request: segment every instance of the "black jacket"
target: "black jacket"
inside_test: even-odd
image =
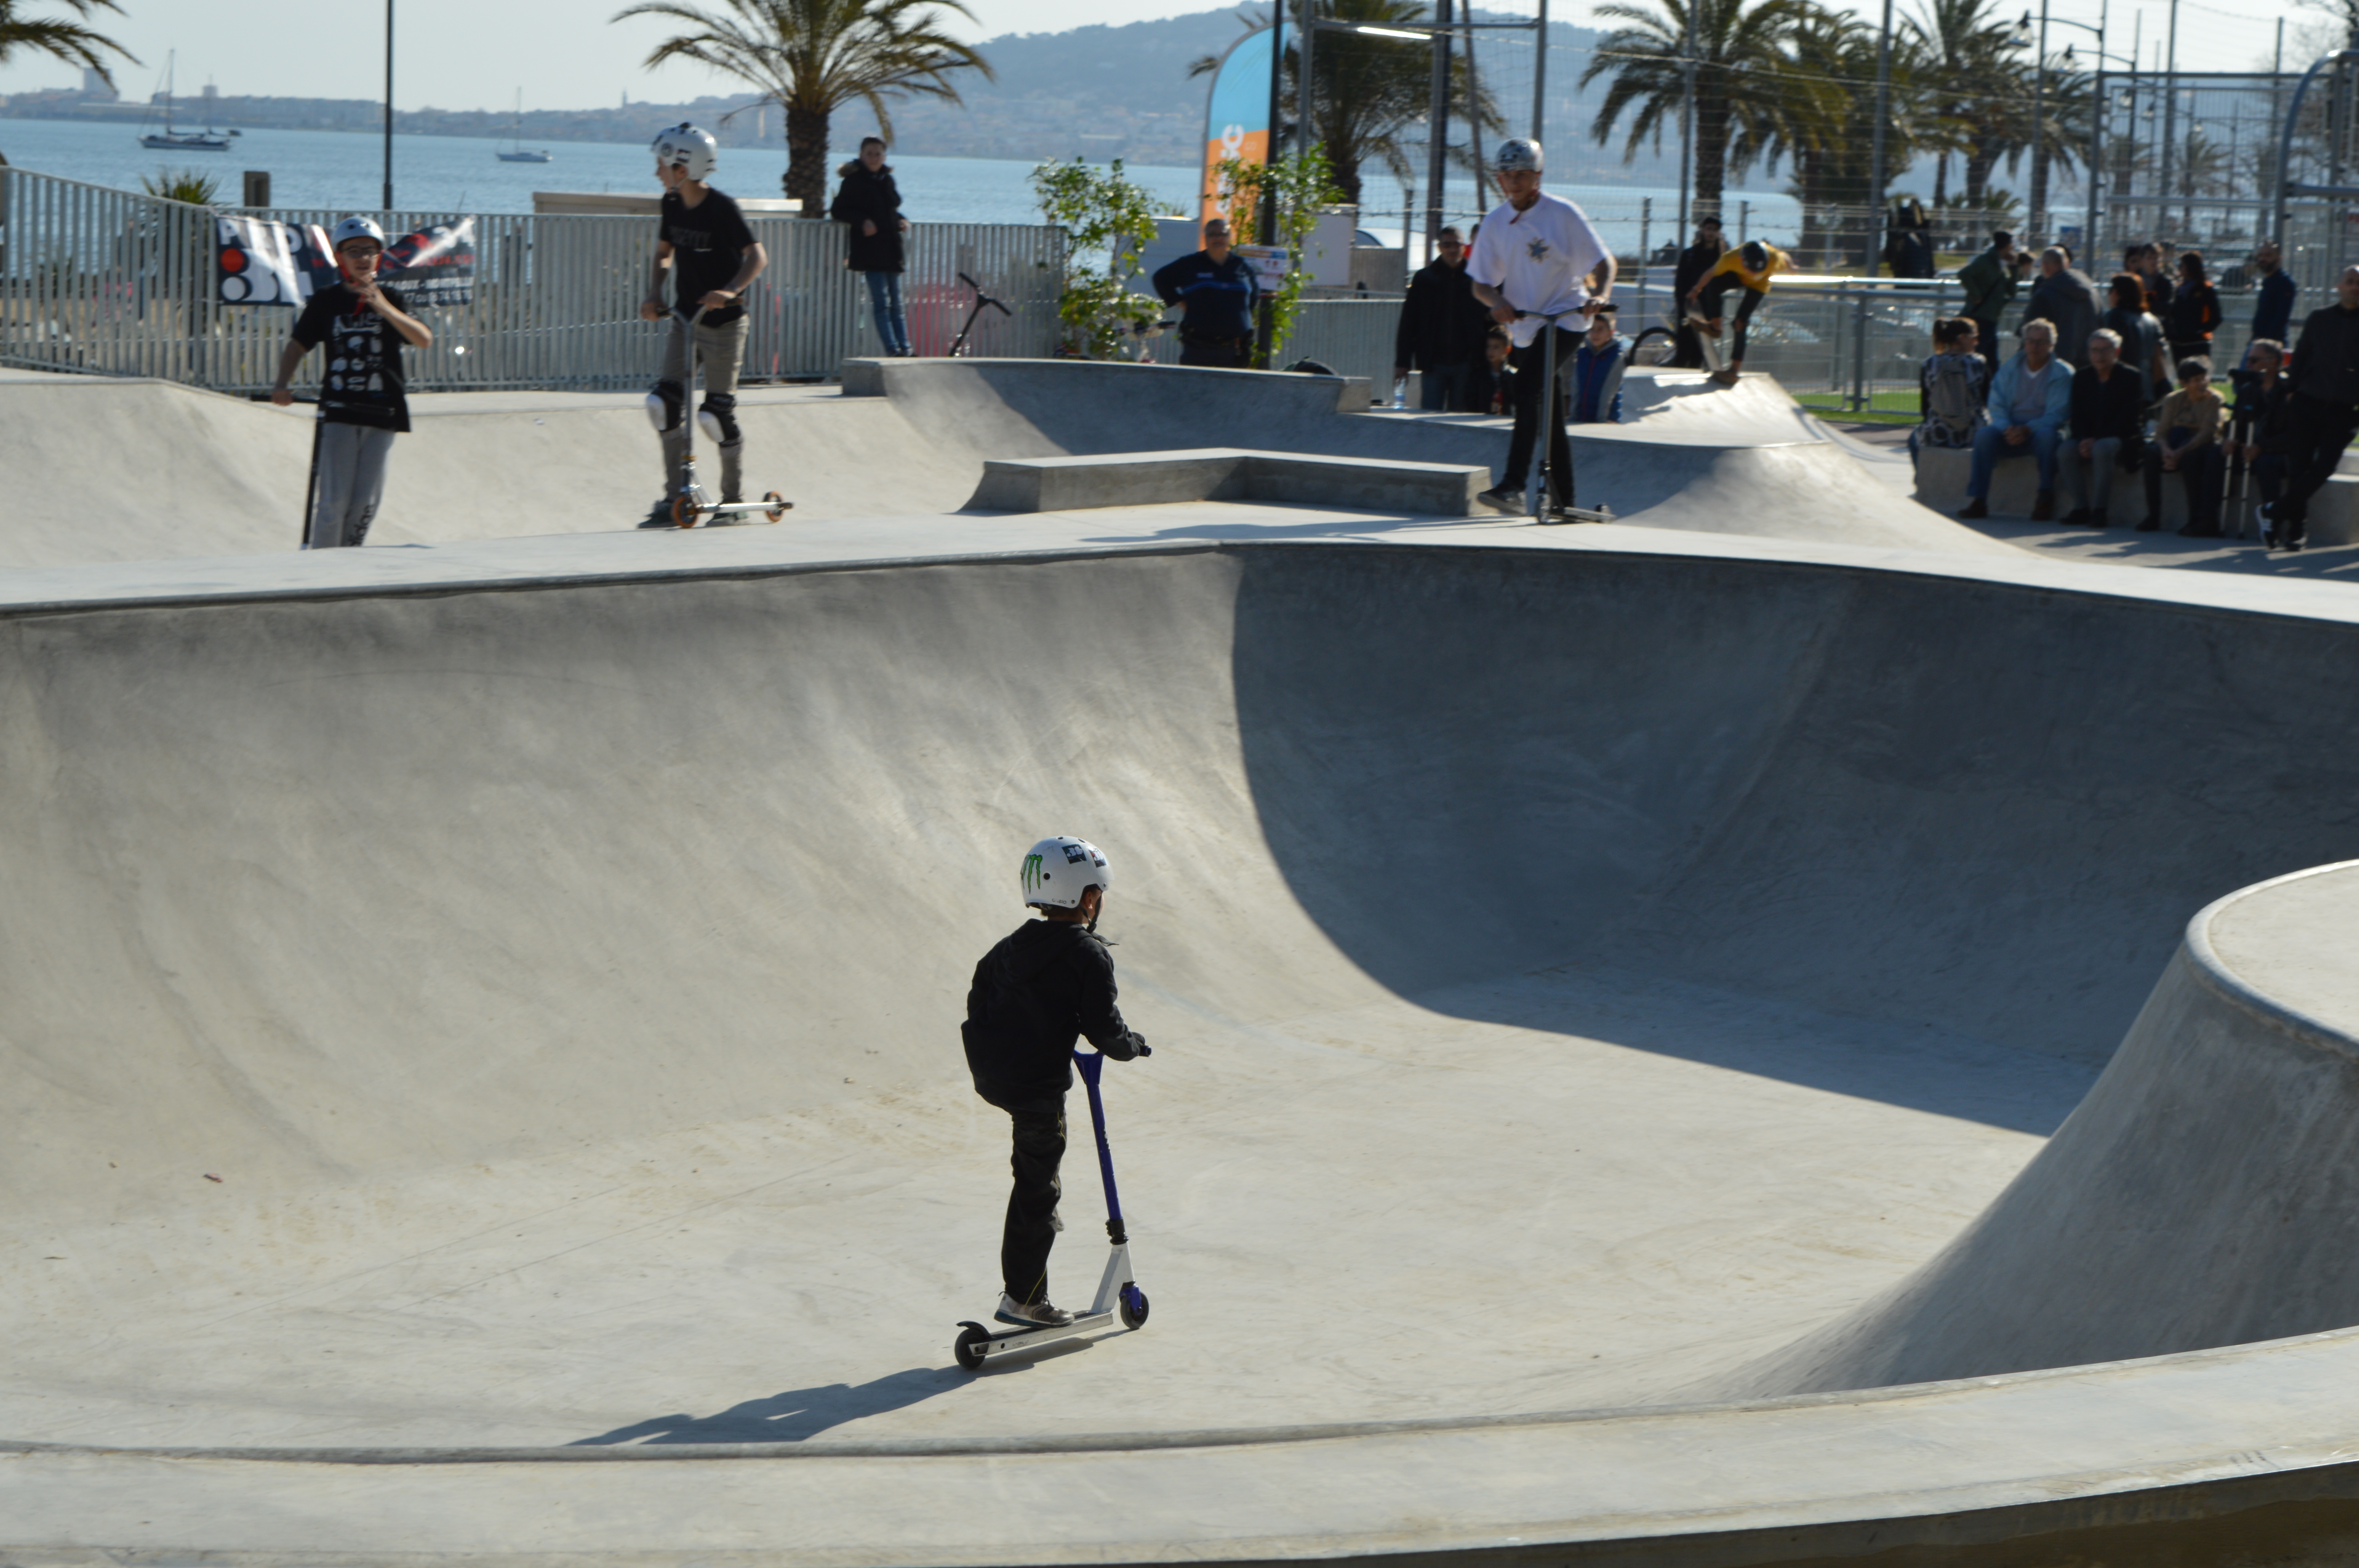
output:
[[[2056,355],[2076,365],[2085,363],[2088,340],[2098,325],[2100,304],[2095,285],[2086,275],[2067,265],[2052,276],[2041,276],[2033,283],[2022,322],[2044,319],[2054,328]]]
[[[1515,410],[1516,372],[1511,363],[1502,363],[1495,373],[1485,357],[1477,361],[1470,372],[1464,393],[1466,412],[1485,416],[1492,416],[1494,400],[1500,404],[1500,415],[1512,416]]]
[[[1141,1054],[1146,1042],[1127,1029],[1118,1010],[1112,958],[1105,944],[1079,923],[1034,919],[1001,941],[978,963],[972,980],[962,1036],[977,1094],[1003,1108],[1060,1099],[1071,1086],[1072,1053],[1078,1037],[1086,1036],[1104,1054],[1125,1061]]]
[[[1489,314],[1473,297],[1472,281],[1463,266],[1452,266],[1438,259],[1419,270],[1411,280],[1400,311],[1393,364],[1421,371],[1466,364],[1480,357]]]
[[[838,171],[842,181],[831,207],[830,218],[848,226],[848,265],[854,271],[900,273],[904,270],[904,238],[900,227],[901,201],[889,165],[873,173],[856,159],[842,166]],[[864,219],[875,222],[876,233],[864,235],[860,229]]]
[[[2217,291],[2207,284],[2183,284],[2176,288],[2165,317],[2168,338],[2171,344],[2184,346],[2208,341],[2223,316]]]
[[[2359,404],[2359,311],[2345,310],[2339,304],[2316,310],[2308,317],[2295,348],[2291,379],[2298,393],[2347,407]]]
[[[1180,335],[1183,341],[1205,341],[1221,343],[1243,342],[1254,337],[1258,282],[1251,262],[1233,249],[1224,260],[1216,264],[1201,250],[1171,261],[1153,274],[1152,286],[1165,305],[1178,305],[1182,310]]]
[[[2142,444],[2143,380],[2128,364],[2117,362],[2111,377],[2101,381],[2093,366],[2082,366],[2073,373],[2069,429],[2072,440],[2118,438],[2127,446]]]
[[[1716,265],[1725,252],[1723,246],[1691,244],[1680,253],[1674,275],[1673,298],[1678,301],[1684,301],[1689,292]]]

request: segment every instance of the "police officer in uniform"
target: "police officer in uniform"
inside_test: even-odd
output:
[[[1250,262],[1233,251],[1230,227],[1224,219],[1213,218],[1203,226],[1204,248],[1159,268],[1151,279],[1158,297],[1168,306],[1179,306],[1183,313],[1179,331],[1182,341],[1180,365],[1222,368],[1249,368],[1254,339],[1257,281]]]

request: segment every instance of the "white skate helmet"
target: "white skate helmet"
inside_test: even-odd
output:
[[[1524,170],[1537,172],[1544,170],[1544,155],[1540,142],[1527,137],[1515,137],[1501,144],[1494,161],[1495,168],[1501,171]]]
[[[682,168],[690,178],[701,181],[707,179],[717,167],[718,146],[712,135],[689,122],[660,131],[650,144],[658,166]]]
[[[1081,903],[1084,891],[1091,886],[1111,889],[1111,873],[1104,855],[1087,840],[1068,835],[1041,839],[1027,854],[1020,873],[1022,895],[1028,907],[1076,908]]]
[[[382,251],[386,243],[385,234],[377,223],[366,216],[353,215],[342,220],[334,228],[331,236],[331,251],[339,251],[345,243],[357,239],[372,240]]]

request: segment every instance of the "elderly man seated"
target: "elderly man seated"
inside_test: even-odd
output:
[[[1958,515],[1965,520],[1988,516],[1987,496],[1996,462],[2030,455],[2038,464],[2038,492],[2030,516],[2036,522],[2054,519],[2058,449],[2070,407],[2073,365],[2055,356],[2054,326],[2043,319],[2033,319],[2021,327],[2021,350],[2002,365],[1994,378],[1987,404],[1991,422],[1975,434],[1968,487],[1969,502]]]

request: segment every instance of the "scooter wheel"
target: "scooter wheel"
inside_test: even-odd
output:
[[[671,517],[675,526],[683,529],[693,527],[697,520],[697,511],[690,503],[685,495],[673,498],[671,509]]]
[[[1148,1317],[1149,1304],[1146,1294],[1134,1284],[1126,1284],[1120,1291],[1118,1300],[1118,1315],[1125,1327],[1134,1330],[1143,1327]]]
[[[969,1371],[977,1371],[983,1367],[984,1360],[983,1346],[992,1337],[980,1327],[969,1326],[962,1330],[954,1344],[954,1355],[959,1367]]]
[[[766,514],[770,522],[777,523],[782,519],[786,512],[791,509],[792,503],[786,501],[776,490],[765,493],[763,500],[770,504]]]

